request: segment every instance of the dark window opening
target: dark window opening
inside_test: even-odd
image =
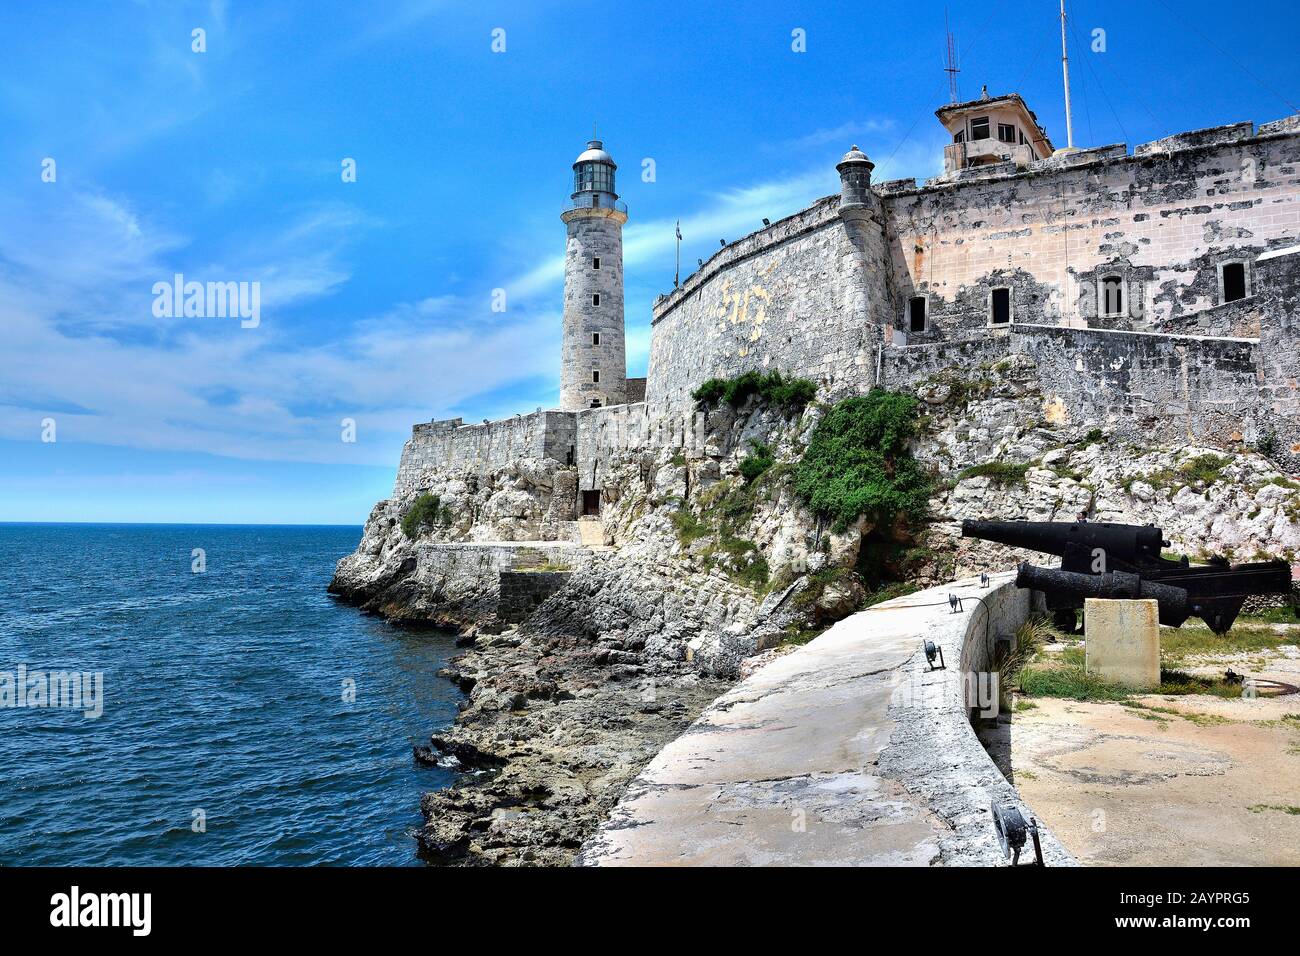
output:
[[[990,120],[986,117],[971,120],[970,129],[971,139],[974,141],[987,139],[990,138]]]
[[[567,452],[566,457],[566,464],[570,466],[574,465],[575,453],[574,448],[570,447]]]
[[[583,516],[599,516],[600,512],[600,504],[601,494],[600,490],[587,490],[582,492],[582,512]]]
[[[1118,276],[1107,276],[1102,281],[1102,316],[1121,316],[1124,312],[1124,293],[1122,279]]]
[[[600,379],[600,373],[598,369],[592,369],[592,383],[599,383]]]
[[[910,299],[908,312],[909,322],[909,331],[917,333],[926,331],[926,322],[927,300],[925,296],[917,296]]]
[[[592,298],[592,302],[593,306],[600,306],[600,293],[593,293]]]
[[[1023,131],[1019,131],[1019,143],[1022,145],[1027,145],[1028,141]]]
[[[602,403],[600,399],[593,399],[588,407],[593,408],[598,408],[602,407]]]
[[[1222,274],[1223,288],[1223,299],[1225,303],[1239,300],[1247,297],[1246,288],[1245,265],[1241,263],[1228,263],[1223,266]]]
[[[963,131],[959,131],[954,134],[954,143],[963,143],[965,140],[965,134],[964,129]]]
[[[1009,324],[1011,317],[1010,288],[997,288],[992,290],[991,301],[991,323],[996,325]]]
[[[998,138],[1001,142],[1010,143],[1015,143],[1016,128],[1010,124],[1000,124],[998,126]]]
[[[598,270],[601,268],[601,261],[600,257],[593,257],[593,269]]]
[[[600,343],[600,332],[592,332],[592,345],[597,347]]]

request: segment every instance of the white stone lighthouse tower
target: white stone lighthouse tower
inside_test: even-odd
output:
[[[615,184],[616,165],[599,140],[592,140],[574,163],[574,191],[561,217],[567,228],[560,407],[565,411],[626,403],[626,387],[622,246],[622,226],[627,220],[626,205],[618,200]]]

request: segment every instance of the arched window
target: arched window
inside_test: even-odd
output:
[[[1106,316],[1121,316],[1125,314],[1124,299],[1124,289],[1122,277],[1117,275],[1103,277],[1101,285],[1101,315]]]

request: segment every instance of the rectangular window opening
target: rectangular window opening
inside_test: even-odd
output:
[[[1222,273],[1223,302],[1227,303],[1246,298],[1246,276],[1244,263],[1228,263],[1223,266]]]
[[[596,346],[600,345],[600,332],[592,332],[592,345]]]
[[[988,117],[982,117],[971,121],[970,132],[971,141],[990,139],[990,122]]]
[[[1102,301],[1102,315],[1110,317],[1120,316],[1124,315],[1124,294],[1122,277],[1117,276],[1106,276],[1102,281],[1101,297]]]
[[[991,323],[995,325],[1009,324],[1011,317],[1010,288],[994,288],[991,295]]]
[[[592,369],[592,383],[600,383],[600,373],[598,369]]]
[[[593,257],[593,269],[598,271],[601,267],[601,257]]]
[[[592,298],[592,302],[593,306],[600,306],[600,293],[593,293]]]
[[[909,331],[915,333],[925,332],[926,327],[927,298],[923,296],[915,296],[910,299],[908,311]]]
[[[998,126],[998,138],[1001,142],[1010,143],[1015,143],[1016,128],[1010,124],[1000,124]]]

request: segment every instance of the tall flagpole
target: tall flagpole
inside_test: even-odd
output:
[[[1066,23],[1065,0],[1060,0],[1061,41],[1062,45],[1062,58],[1064,85],[1066,122],[1067,128],[1067,149],[1073,150],[1074,146],[1073,139],[1069,73],[1068,66],[1068,54],[1066,38]]]

